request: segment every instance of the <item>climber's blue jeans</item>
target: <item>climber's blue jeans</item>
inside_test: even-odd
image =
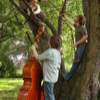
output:
[[[76,56],[78,60],[79,58],[80,61],[75,64],[74,63],[75,59],[74,57],[73,64],[70,70],[64,77],[65,81],[67,81],[71,78],[77,67],[78,67],[81,60],[84,52],[85,48],[80,48],[76,50]]]
[[[44,81],[44,85],[43,83],[44,87],[44,100],[55,100],[53,92],[54,84],[55,83],[49,83]]]

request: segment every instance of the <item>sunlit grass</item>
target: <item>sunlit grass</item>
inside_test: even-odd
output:
[[[3,78],[1,79],[0,80],[0,100],[17,100],[18,92],[19,94],[19,89],[22,87],[23,83],[23,79],[21,78]],[[100,100],[100,98],[99,96],[97,100]]]
[[[0,100],[17,100],[17,95],[18,97],[19,90],[22,86],[23,84],[23,80],[20,78],[5,78],[7,79],[3,78],[1,79],[0,80]]]

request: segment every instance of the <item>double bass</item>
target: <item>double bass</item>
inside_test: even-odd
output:
[[[24,82],[22,87],[19,92],[17,99],[18,100],[44,100],[44,98],[43,91],[41,87],[41,83],[43,76],[42,66],[40,64],[35,58],[31,56],[29,60],[25,65],[23,69],[23,78]],[[36,41],[38,40],[40,36],[44,33],[44,30],[41,28],[39,28],[38,32],[39,32],[36,37],[35,40]]]

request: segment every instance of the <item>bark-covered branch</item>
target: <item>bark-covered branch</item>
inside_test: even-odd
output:
[[[64,81],[61,74],[63,74],[61,73],[65,74],[65,68],[64,63],[63,56],[61,58],[61,64],[60,71],[60,75],[58,81],[55,85],[54,89],[55,99],[57,100],[61,100],[59,99],[60,97],[62,86]],[[63,32],[63,19],[59,14],[58,25],[58,35],[60,35],[61,36]],[[65,0],[64,5],[60,13],[60,14],[65,13],[66,8],[67,4],[67,1],[69,0]],[[63,55],[62,50],[61,48],[61,56],[62,54]],[[64,98],[63,100],[65,100]]]
[[[0,43],[2,43],[9,39],[16,37],[15,35],[11,36],[12,35],[9,35],[4,38],[5,39],[0,38]]]
[[[60,13],[60,10],[50,1],[49,1],[53,6],[53,7],[59,11]]]
[[[13,9],[10,13],[9,11],[9,14],[2,19],[1,19],[0,23],[4,23],[4,22],[8,21],[14,17],[15,16],[11,16],[10,18],[11,13],[13,13],[14,10]]]
[[[0,37],[2,38],[7,36],[7,26],[4,24],[2,24],[2,27],[0,29]]]
[[[28,16],[24,11],[24,10],[20,8],[18,4],[13,0],[9,0],[17,9],[25,18],[28,18]]]
[[[45,21],[46,25],[50,28],[53,34],[53,35],[57,35],[57,32],[53,25],[46,19]]]
[[[83,8],[84,15],[86,18],[86,27],[89,34],[90,26],[90,18],[89,11],[90,13],[89,6],[89,0],[82,0]]]
[[[32,11],[29,5],[26,0],[22,0],[25,4],[27,7],[27,9],[28,7],[30,11],[32,14]]]
[[[17,20],[21,25],[22,26],[23,25],[21,20],[19,18],[15,12],[14,15]]]
[[[33,43],[33,42],[30,35],[28,31],[26,33],[29,40],[32,45]]]
[[[63,34],[63,19],[60,15],[58,21],[58,34],[61,35]],[[65,0],[64,5],[60,13],[61,14],[65,13],[65,12],[67,5],[68,0]]]

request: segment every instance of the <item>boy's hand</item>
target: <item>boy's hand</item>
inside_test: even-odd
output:
[[[35,46],[33,44],[31,48],[32,50],[33,52],[35,50]]]
[[[67,16],[64,14],[59,15],[64,18]]]
[[[73,46],[73,48],[77,47],[78,44],[76,42]]]

